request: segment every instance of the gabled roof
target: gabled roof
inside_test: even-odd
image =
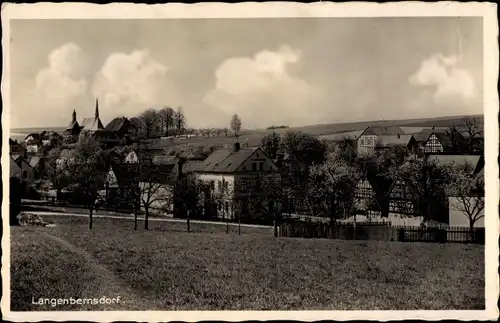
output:
[[[67,131],[71,131],[72,130],[76,127],[78,128],[80,127],[79,123],[75,120],[70,122],[65,130]]]
[[[21,168],[13,158],[11,156],[10,165],[10,177],[17,177],[21,176],[22,172],[22,170]]]
[[[16,154],[12,154],[14,155],[11,155],[12,160],[13,160],[17,163],[18,163],[22,160],[23,156]]]
[[[452,143],[450,138],[447,134],[438,132],[434,132],[430,135],[432,136],[432,134],[435,135],[443,147],[443,148],[447,148],[452,146]]]
[[[130,122],[128,118],[124,117],[118,117],[116,118],[115,118],[110,122],[106,125],[105,129],[109,131],[118,131],[125,125],[129,126],[130,127],[137,127],[131,122]]]
[[[413,136],[413,135],[382,135],[377,138],[376,145],[377,149],[378,148],[397,146],[407,146],[410,142],[410,141]]]
[[[240,150],[228,149],[220,149],[215,151],[210,155],[206,158],[203,164],[203,172],[226,173],[233,173],[259,148],[254,149],[242,148],[238,149]]]
[[[416,142],[421,143],[425,143],[431,135],[433,132],[433,130],[431,129],[423,129],[423,130],[417,133],[413,134],[414,138],[415,138]]]
[[[82,122],[81,127],[83,130],[94,131],[104,128],[100,119],[95,117],[90,117],[92,118],[84,118]]]
[[[360,135],[360,137],[364,135],[395,135],[399,134],[402,135],[406,133],[398,126],[374,126],[372,127],[367,127],[364,132]]]
[[[28,161],[29,165],[34,168],[35,167],[40,163],[41,159],[41,157],[35,156],[31,157]]]

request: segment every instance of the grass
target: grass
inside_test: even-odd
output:
[[[96,219],[91,233],[86,226],[86,219],[56,216],[46,219],[58,226],[47,228],[12,228],[12,260],[11,264],[12,286],[12,310],[54,310],[30,304],[32,297],[65,297],[83,295],[87,297],[121,296],[124,301],[121,308],[149,310],[270,310],[395,310],[484,309],[484,247],[475,245],[409,243],[368,241],[349,241],[273,238],[271,229],[253,229],[239,236],[233,232],[226,236],[224,226],[193,224],[194,233],[186,233],[183,223],[155,223],[150,231],[133,231],[129,220]],[[106,310],[110,307],[94,307],[94,310]],[[68,310],[62,306],[55,310]]]

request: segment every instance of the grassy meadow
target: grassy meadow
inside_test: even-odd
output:
[[[484,246],[455,244],[435,244],[368,241],[344,241],[317,239],[274,238],[270,228],[242,228],[242,235],[237,235],[235,226],[226,234],[224,225],[193,224],[191,233],[186,232],[185,223],[167,222],[150,222],[151,231],[132,231],[132,220],[96,218],[91,233],[87,228],[87,219],[80,217],[56,216],[44,216],[44,220],[54,223],[55,227],[15,227],[11,229],[11,306],[13,311],[40,310],[260,310],[423,310],[484,309]],[[122,302],[115,305],[57,306],[31,304],[33,298],[90,297],[111,297],[121,296]]]

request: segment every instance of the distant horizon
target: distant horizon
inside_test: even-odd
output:
[[[384,122],[414,120],[417,122],[420,120],[436,119],[449,118],[472,117],[484,116],[484,114],[459,114],[457,115],[448,115],[436,116],[408,118],[379,119],[373,120],[358,120],[342,122],[321,123],[311,124],[306,124],[294,126],[289,126],[289,128],[295,128],[310,127],[331,125],[340,124],[351,124],[367,122],[372,122],[377,123]],[[17,130],[33,129],[48,130],[53,130],[57,129],[64,130],[68,125],[53,126],[30,126],[18,128],[10,128],[10,131]],[[267,130],[266,127],[262,128],[248,128],[244,127],[241,129],[245,131],[262,130]],[[227,126],[223,126],[219,127],[209,127],[212,128],[217,129],[226,128],[224,127],[230,128]],[[270,125],[267,127],[276,126],[287,126],[286,124],[274,125]],[[187,128],[198,129],[204,129],[202,128],[196,128],[187,126]],[[104,124],[105,128],[109,122]],[[122,117],[121,115],[116,117]],[[129,117],[125,117],[129,119]]]

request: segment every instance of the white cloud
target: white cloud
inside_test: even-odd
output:
[[[59,112],[67,110],[67,105],[84,94],[87,90],[87,82],[84,78],[82,73],[85,67],[85,61],[80,47],[72,43],[67,43],[54,50],[49,54],[48,59],[49,65],[38,72],[35,79],[36,89],[36,97],[39,105],[51,109],[51,113],[59,116]]]
[[[459,67],[460,59],[456,56],[445,56],[441,54],[437,54],[424,60],[417,71],[409,78],[411,84],[417,86],[427,86],[434,89],[434,99],[437,104],[444,105],[454,102],[466,100],[467,101],[476,99],[477,95],[474,80],[471,74],[468,70]]]
[[[208,92],[204,98],[204,103],[210,107],[215,108],[229,116],[234,113],[238,113],[243,121],[243,127],[264,127],[273,124],[304,124],[317,117],[308,113],[308,108],[312,107],[318,98],[318,92],[304,80],[293,75],[290,71],[290,67],[300,62],[301,56],[299,52],[287,46],[281,46],[277,51],[263,50],[257,53],[252,57],[238,57],[228,59],[220,64],[215,73],[216,82],[215,87]],[[207,121],[211,116],[207,114]]]
[[[99,98],[99,101],[102,106],[101,113],[110,118],[119,115],[132,116],[137,114],[145,109],[178,102],[178,96],[173,83],[169,77],[169,68],[153,58],[148,50],[135,50],[129,54],[123,53],[114,53],[108,56],[99,72],[96,75],[93,86],[93,95]]]

